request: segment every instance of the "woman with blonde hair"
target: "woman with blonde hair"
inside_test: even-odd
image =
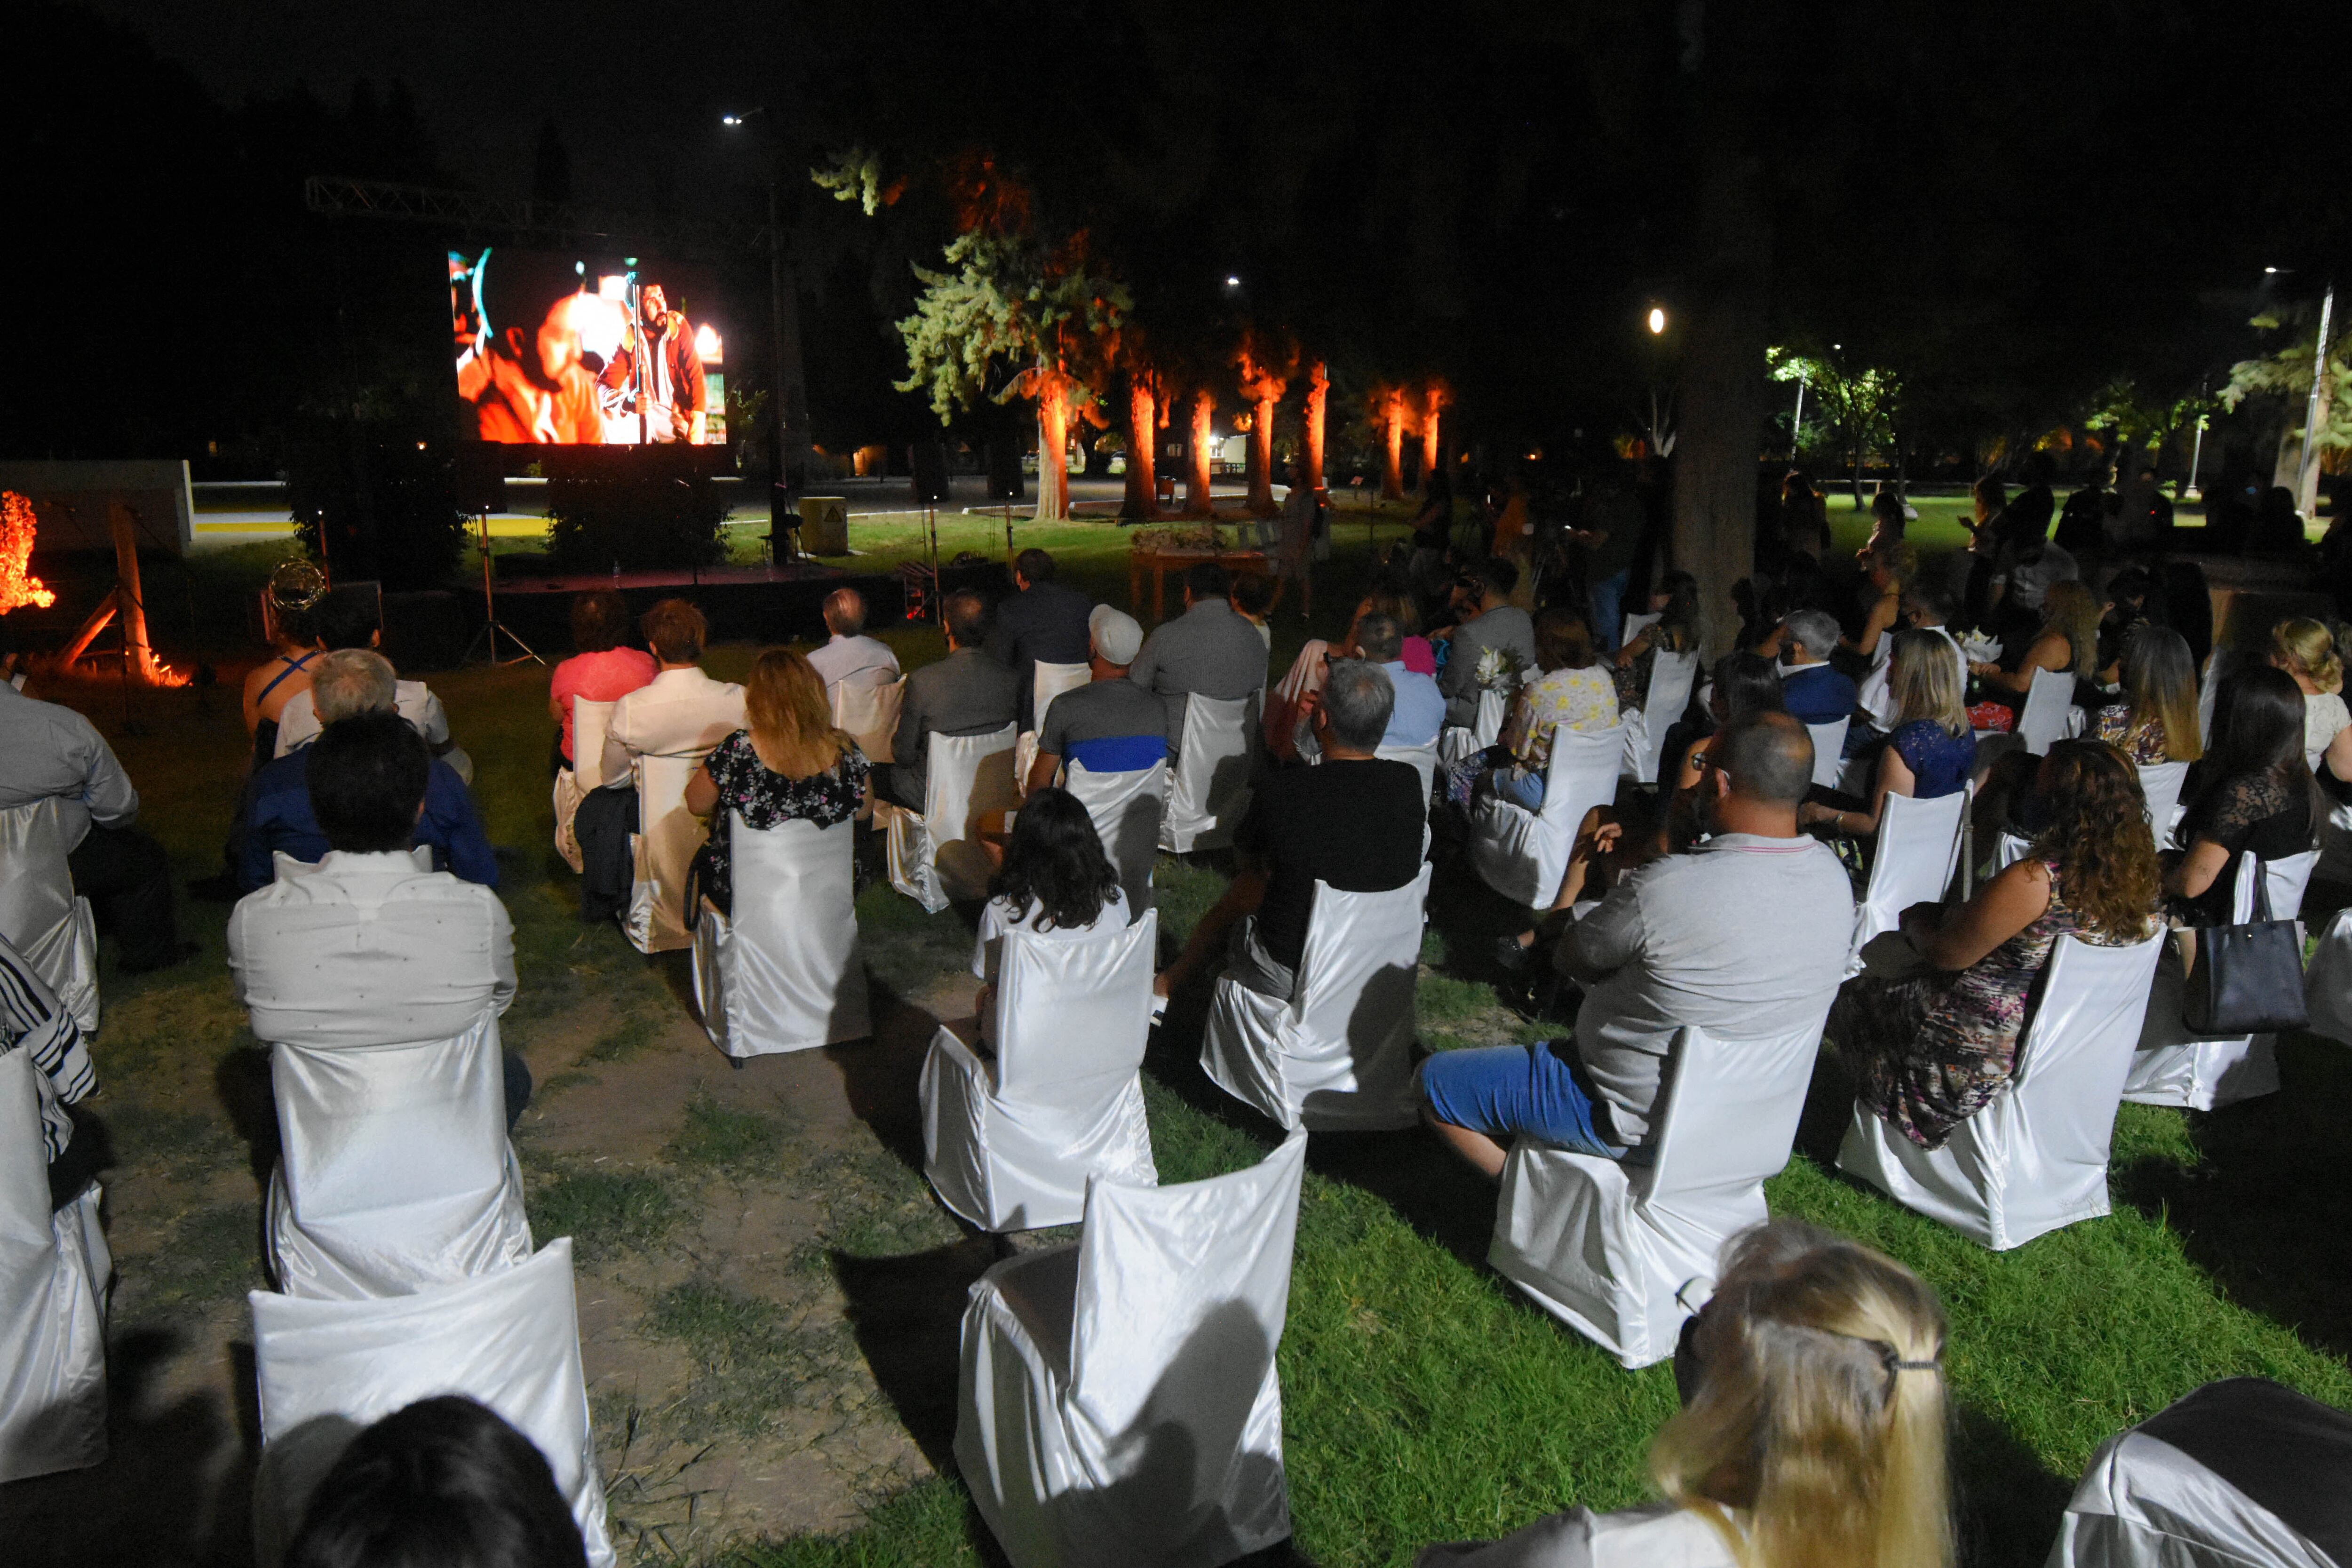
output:
[[[2280,621],[2273,629],[2269,663],[2291,675],[2305,697],[2305,748],[2306,765],[2316,773],[2324,759],[2332,776],[2340,782],[2352,783],[2352,714],[2341,694],[2344,670],[2328,625],[2315,619],[2297,617]]]
[[[685,804],[696,816],[712,818],[709,838],[695,857],[689,874],[687,906],[691,911],[707,894],[722,913],[731,913],[731,824],[738,815],[751,830],[766,830],[797,819],[823,827],[869,816],[869,763],[851,736],[834,727],[823,681],[803,654],[788,648],[771,648],[761,653],[743,686],[748,728],[734,731],[709,754],[688,784]]]
[[[2021,709],[2022,700],[2031,690],[2035,672],[2045,669],[2074,675],[2079,689],[2095,680],[2099,626],[2104,611],[2100,601],[2079,581],[2064,581],[2050,584],[2044,599],[2042,622],[2013,671],[1990,663],[1971,663],[1970,669],[1990,694]]]
[[[1427,1547],[1416,1568],[1591,1568],[1597,1563],[1686,1568],[1951,1568],[1955,1554],[1948,1454],[1949,1411],[1945,1378],[1946,1314],[1934,1290],[1906,1268],[1874,1249],[1789,1218],[1750,1228],[1727,1244],[1717,1290],[1695,1321],[1675,1369],[1686,1403],[1653,1439],[1649,1467],[1662,1500],[1603,1515],[1580,1509],[1548,1517],[1498,1542]]]
[[[1891,693],[1897,710],[1896,722],[1879,755],[1874,789],[1866,813],[1849,796],[1807,802],[1800,807],[1800,826],[1826,826],[1834,832],[1859,837],[1874,837],[1889,794],[1932,800],[1965,790],[1974,765],[1976,742],[1962,700],[1958,667],[1945,638],[1934,631],[1907,627],[1893,636]]]
[[[2198,714],[2199,694],[2196,670],[2186,640],[2172,628],[2150,624],[2135,628],[2126,638],[2119,662],[2124,701],[2100,710],[2094,719],[2094,736],[2113,744],[2139,766],[2198,760],[2203,753]]]

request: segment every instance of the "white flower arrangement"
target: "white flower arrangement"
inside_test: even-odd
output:
[[[1520,681],[1517,659],[1509,650],[1499,647],[1490,647],[1481,653],[1474,674],[1478,688],[1507,693],[1515,689]]]
[[[1998,639],[1981,633],[1969,633],[1957,639],[1965,657],[1973,663],[1997,663],[2001,652],[2001,645]]]

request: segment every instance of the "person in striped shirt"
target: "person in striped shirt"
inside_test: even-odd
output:
[[[19,952],[4,938],[0,938],[0,1052],[25,1050],[39,1072],[41,1110],[53,1210],[79,1196],[94,1180],[102,1157],[102,1139],[87,1132],[77,1141],[76,1121],[66,1108],[87,1098],[96,1087],[95,1070],[79,1025]]]

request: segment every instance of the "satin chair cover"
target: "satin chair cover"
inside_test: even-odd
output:
[[[2321,935],[2305,968],[2305,985],[2309,1032],[2352,1046],[2352,907],[2337,911]]]
[[[1092,678],[1090,663],[1059,664],[1038,661],[1034,668],[1031,708],[1033,726],[1021,731],[1016,741],[1014,768],[1016,779],[1025,781],[1036,756],[1049,706],[1059,694],[1088,684]]]
[[[835,727],[851,735],[869,762],[877,765],[893,761],[893,740],[904,700],[906,683],[905,679],[875,684],[845,679],[829,687],[829,701]]]
[[[1169,771],[1164,764],[1123,772],[1095,773],[1074,762],[1066,765],[1064,787],[1087,809],[1108,856],[1118,874],[1130,921],[1138,919],[1154,904],[1153,876],[1166,803]]]
[[[1149,1032],[1157,934],[1156,913],[1149,911],[1131,924],[1108,926],[1082,939],[1045,938],[1019,929],[1006,933],[998,970],[992,1060],[981,1057],[949,1026],[936,1033],[919,1080],[927,1177],[949,1208],[983,1229],[1001,1233],[1077,1222],[1083,1215],[1088,1180],[1096,1176],[1130,1185],[1157,1185],[1139,1074]]]
[[[497,1016],[487,1013],[465,1034],[436,1042],[324,1048],[279,1043],[271,1046],[273,1088],[282,1149],[268,1195],[265,1242],[272,1277],[285,1295],[340,1300],[395,1296],[512,1267],[531,1255],[519,1163],[506,1135],[503,1078]]]
[[[85,1034],[95,1034],[100,1019],[97,932],[91,905],[74,892],[57,799],[47,798],[0,811],[0,931],[51,990]]]
[[[2182,1020],[2181,1001],[2184,978],[2176,957],[2159,964],[2153,981],[2151,1000],[2122,1097],[2136,1103],[2175,1106],[2207,1110],[2277,1091],[2280,1086],[2275,1053],[2276,1037],[2269,1033],[2217,1039],[2190,1039]],[[2263,863],[2273,918],[2294,918],[2320,856],[2315,851]],[[2232,891],[2234,921],[2251,920],[2254,902],[2253,885],[2244,872],[2252,858],[2240,855]],[[2305,995],[2310,994],[2309,970],[2305,971]]]
[[[1861,949],[1876,936],[1896,928],[1902,910],[1918,903],[1943,900],[1958,865],[1962,828],[1974,791],[1966,789],[1927,801],[1890,792],[1883,803],[1865,894],[1858,907],[1848,969],[1849,976],[1862,972]]]
[[[1012,765],[1017,730],[1009,722],[995,731],[964,737],[932,732],[927,741],[926,809],[920,816],[882,801],[876,804],[877,823],[884,827],[889,876],[893,887],[934,914],[947,909],[953,897],[983,897],[990,867],[978,843],[980,819],[988,813],[1017,808],[1018,794]]]
[[[580,805],[589,792],[607,782],[601,777],[602,754],[614,703],[573,698],[573,767],[557,771],[551,790],[555,820],[554,843],[557,851],[576,874],[584,870],[584,859],[576,837],[574,820]]]
[[[1857,1102],[1838,1156],[1838,1167],[1887,1193],[1897,1201],[1994,1250],[2013,1248],[2050,1230],[2111,1212],[2106,1173],[2114,1123],[2163,938],[2161,933],[2127,947],[2098,947],[2062,934],[2039,983],[2040,994],[2019,1048],[2013,1078],[1990,1103],[1960,1124],[1939,1150],[1925,1150]]]
[[[671,951],[690,946],[692,940],[684,906],[685,886],[691,861],[708,835],[704,823],[686,807],[685,790],[706,753],[673,755],[639,754],[631,764],[638,798],[639,831],[630,836],[635,876],[624,931],[641,953]]]
[[[583,1373],[570,1238],[559,1238],[510,1269],[394,1298],[363,1300],[316,1300],[256,1291],[249,1295],[263,1449],[255,1484],[254,1518],[257,1562],[265,1568],[280,1563],[313,1490],[361,1429],[417,1401],[443,1394],[463,1394],[488,1407],[529,1437],[545,1458],[583,1534],[592,1568],[610,1568],[614,1562]]]
[[[1179,751],[1171,766],[1171,781],[1160,833],[1160,847],[1177,854],[1230,846],[1246,807],[1259,756],[1260,713],[1264,694],[1262,689],[1241,700],[1217,700],[1188,695]]]
[[[1285,1325],[1306,1138],[1295,1133],[1256,1166],[1202,1182],[1143,1189],[1097,1177],[1087,1184],[1083,1237],[1076,1245],[1018,1256],[995,1266],[972,1287],[963,1325],[955,1459],[973,1502],[1014,1568],[1083,1568],[1148,1562],[1155,1568],[1213,1568],[1276,1543],[1292,1532],[1283,1465],[1280,1389],[1275,1353]]]
[[[2137,772],[2156,845],[2160,851],[2170,844],[2173,823],[2179,814],[2180,797],[2190,763],[2182,762],[2138,765]]]
[[[1733,1235],[1769,1217],[1761,1184],[1786,1166],[1822,1038],[1822,1013],[1808,1026],[1775,1039],[1723,1041],[1695,1026],[1675,1032],[1658,1103],[1653,1164],[1632,1165],[1521,1137],[1507,1158],[1488,1262],[1538,1305],[1611,1352],[1627,1369],[1646,1366],[1673,1354],[1682,1324],[1711,1294],[1718,1254]]]
[[[1511,694],[1491,687],[1479,690],[1474,721],[1471,726],[1449,725],[1441,730],[1438,743],[1441,763],[1448,769],[1496,743],[1504,725]]]
[[[1344,892],[1318,880],[1295,994],[1284,1000],[1266,996],[1222,975],[1215,985],[1202,1048],[1201,1064],[1213,1083],[1287,1129],[1347,1131],[1409,1127],[1419,1116],[1411,1061],[1423,915],[1433,868],[1425,864],[1413,883],[1384,892]]]
[[[1642,708],[1620,716],[1624,736],[1623,775],[1642,784],[1657,784],[1667,731],[1683,715],[1697,676],[1698,654],[1694,650],[1677,653],[1661,647],[1654,656]]]
[[[1414,767],[1421,779],[1423,799],[1425,805],[1432,799],[1434,790],[1434,778],[1439,761],[1439,747],[1433,741],[1428,745],[1416,747],[1385,746],[1376,747],[1375,755],[1378,759],[1403,762]]]
[[[1614,799],[1625,742],[1621,725],[1589,732],[1559,729],[1553,733],[1542,809],[1532,814],[1516,803],[1489,794],[1479,800],[1473,816],[1469,849],[1473,867],[1487,886],[1511,901],[1539,911],[1549,909],[1565,875],[1580,826],[1592,807],[1608,805]]]
[[[2017,720],[2015,731],[2025,750],[2034,756],[2045,755],[2054,742],[2079,731],[2083,715],[2072,705],[2075,678],[2068,674],[2037,668]]]
[[[733,1058],[819,1047],[871,1035],[868,988],[854,902],[854,824],[846,821],[824,827],[802,819],[755,831],[731,812],[732,915],[704,898],[695,934],[693,974],[698,1009],[713,1045]]]
[[[1843,762],[1843,750],[1844,740],[1851,724],[1851,719],[1842,719],[1830,723],[1806,725],[1813,748],[1812,784],[1818,787],[1837,788]]]
[[[0,1483],[97,1465],[108,1457],[105,1322],[111,1259],[100,1223],[100,1191],[95,1184],[60,1210],[51,1211],[41,1108],[55,1093],[25,1051],[0,1052]]]

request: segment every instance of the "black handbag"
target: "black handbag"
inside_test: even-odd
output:
[[[2303,1028],[2307,1022],[2303,980],[2303,942],[2295,920],[2273,920],[2263,860],[2247,851],[2240,873],[2250,866],[2255,888],[2252,918],[2245,923],[2199,929],[2197,958],[2182,994],[2183,1023],[2193,1036],[2202,1038],[2227,1038]]]

